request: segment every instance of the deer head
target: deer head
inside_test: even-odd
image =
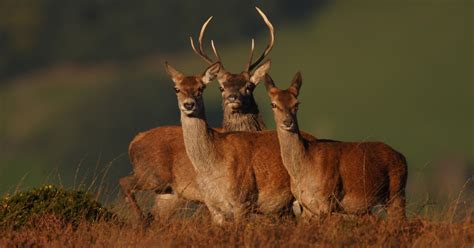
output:
[[[277,127],[284,131],[291,132],[298,132],[297,114],[299,102],[297,98],[302,84],[302,77],[300,72],[297,72],[295,75],[289,88],[285,90],[282,90],[276,87],[271,77],[267,74],[265,77],[265,84],[267,91],[269,97],[270,97],[272,109],[273,109],[275,121]]]
[[[204,116],[204,106],[203,101],[202,94],[207,84],[211,82],[215,78],[219,71],[221,67],[220,62],[217,62],[208,67],[202,74],[191,76],[186,76],[174,68],[165,61],[165,69],[168,74],[171,78],[174,83],[174,86],[178,101],[178,106],[181,112],[188,116]]]
[[[253,92],[255,88],[269,70],[272,62],[269,60],[260,65],[259,65],[272,49],[274,44],[274,30],[273,26],[264,13],[256,6],[257,11],[263,19],[270,31],[270,40],[265,50],[255,62],[252,62],[254,49],[254,39],[252,39],[251,49],[249,59],[244,69],[241,73],[235,74],[226,71],[222,65],[217,75],[217,79],[220,85],[220,89],[222,96],[224,108],[229,108],[234,112],[247,112],[258,111],[253,95]],[[203,25],[200,32],[198,40],[199,44],[198,48],[195,47],[192,37],[190,37],[191,46],[194,52],[207,63],[211,64],[215,62],[208,56],[204,52],[202,44],[204,33],[209,23],[212,19],[212,15]],[[211,40],[211,47],[218,62],[222,62],[213,40]]]

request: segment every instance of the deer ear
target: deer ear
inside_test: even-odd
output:
[[[263,79],[268,72],[271,66],[271,60],[268,60],[265,62],[257,68],[251,76],[249,81],[256,85]]]
[[[301,72],[298,71],[295,75],[289,88],[288,87],[288,91],[290,91],[296,98],[299,94],[299,92],[302,85],[302,77]]]
[[[269,94],[276,89],[276,87],[273,80],[270,76],[269,74],[265,74],[264,79],[265,87],[266,89]]]
[[[206,84],[207,84],[214,80],[217,76],[222,66],[220,62],[216,62],[207,68],[203,74],[202,78],[201,78],[203,83]]]
[[[174,83],[176,83],[176,84],[182,81],[184,77],[184,75],[180,72],[175,69],[170,65],[169,66],[168,62],[165,62],[165,70],[169,76],[170,76]]]
[[[225,70],[222,64],[221,63],[221,67],[220,70],[217,75],[217,81],[218,79],[219,83],[223,83],[227,81],[228,81],[229,77],[229,73]]]

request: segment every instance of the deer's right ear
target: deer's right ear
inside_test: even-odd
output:
[[[298,71],[295,75],[292,81],[291,85],[288,89],[296,98],[299,94],[299,92],[301,88],[302,84],[302,77],[301,72]]]
[[[258,67],[251,76],[250,81],[251,82],[256,85],[263,79],[270,69],[271,65],[271,60],[267,60],[267,61]]]
[[[170,65],[167,63],[169,62],[165,62],[165,70],[170,77],[173,81],[176,85],[177,84],[183,80],[184,76],[183,74],[175,69]]]
[[[273,92],[276,88],[276,87],[273,80],[270,76],[269,74],[265,74],[264,81],[266,89],[269,94]]]
[[[204,84],[208,84],[209,83],[216,78],[218,74],[222,67],[222,64],[219,62],[217,62],[213,64],[206,69],[202,77],[202,81]]]

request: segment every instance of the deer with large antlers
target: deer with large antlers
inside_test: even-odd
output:
[[[274,33],[274,27],[265,14],[256,6],[257,11],[263,19],[269,30],[269,43],[261,55],[253,62],[254,49],[255,47],[254,39],[252,38],[250,55],[245,67],[241,73],[236,74],[228,72],[224,69],[220,56],[213,40],[211,40],[211,46],[217,61],[221,61],[221,66],[217,75],[217,79],[220,85],[220,89],[222,96],[224,108],[224,113],[223,128],[227,130],[240,131],[260,131],[266,128],[259,113],[257,105],[253,96],[253,92],[259,81],[270,68],[270,61],[259,65],[270,52],[274,45],[275,36]],[[202,40],[206,29],[213,17],[212,16],[206,20],[202,27],[198,39],[199,45],[197,49],[191,36],[190,39],[191,46],[195,53],[210,65],[215,62],[203,51]]]
[[[184,206],[190,201],[202,201],[195,179],[195,173],[184,147],[182,130],[180,126],[167,126],[152,129],[137,135],[129,145],[129,155],[133,168],[133,174],[120,179],[120,185],[126,200],[137,215],[144,221],[145,217],[135,198],[137,192],[148,190],[154,190],[157,194],[155,210],[158,215],[165,216],[169,214],[168,210],[173,210]],[[250,59],[244,71],[239,74],[226,73],[222,66],[218,74],[222,99],[224,116],[221,129],[215,129],[220,132],[233,131],[260,131],[266,128],[254,98],[253,91],[270,67],[270,62],[259,65],[272,48],[274,43],[274,35],[273,26],[263,12],[257,8],[270,31],[270,43],[260,57],[252,63],[254,44],[253,39]],[[191,37],[191,45],[194,51],[210,65],[214,62],[204,53],[202,42],[205,31],[212,17],[202,26],[199,36],[199,46],[197,50]],[[220,57],[212,40],[211,44],[216,57],[220,62]]]
[[[301,74],[297,72],[289,88],[285,90],[278,89],[269,75],[265,76],[265,85],[272,105],[281,151],[281,156],[285,167],[290,175],[292,193],[303,208],[301,217],[305,220],[341,209],[347,213],[358,214],[368,213],[371,207],[377,204],[387,204],[389,216],[404,218],[405,214],[405,188],[407,177],[407,164],[404,156],[387,145],[380,142],[342,142],[318,139],[314,138],[310,140],[300,133],[297,120],[297,114],[299,102],[298,97],[302,82]]]

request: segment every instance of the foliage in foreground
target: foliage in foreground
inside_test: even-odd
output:
[[[66,190],[52,185],[45,185],[45,186],[24,192],[19,192],[11,196],[4,196],[0,201],[0,228],[11,228],[16,229],[29,224],[34,224],[35,220],[44,218],[46,215],[56,219],[64,224],[71,224],[75,226],[85,221],[89,221],[101,219],[108,220],[112,218],[113,214],[105,208],[98,202],[92,199],[91,195],[83,191]]]
[[[437,247],[471,247],[474,243],[474,223],[468,218],[456,223],[446,221],[435,222],[419,217],[415,217],[402,222],[392,222],[371,217],[330,216],[322,220],[309,224],[299,224],[291,219],[282,219],[260,216],[253,216],[239,223],[228,224],[222,227],[213,225],[208,214],[199,213],[188,219],[178,218],[156,221],[146,228],[139,226],[102,221],[94,222],[82,222],[75,228],[70,225],[60,225],[55,218],[46,217],[40,221],[38,226],[24,228],[20,230],[0,230],[0,246],[41,246],[58,247],[71,246],[88,247],[92,246],[109,247],[181,247],[185,246],[202,247],[291,247],[337,246],[418,247],[432,246]]]
[[[331,246],[424,247],[428,246],[441,247],[474,247],[474,222],[471,214],[467,214],[455,221],[451,218],[444,218],[441,212],[437,222],[419,215],[412,216],[404,221],[391,220],[372,216],[353,216],[334,214],[308,224],[298,223],[292,218],[281,218],[269,216],[253,215],[238,223],[230,223],[223,226],[217,226],[212,223],[209,213],[205,208],[198,208],[194,215],[185,218],[179,215],[156,220],[147,227],[136,224],[131,218],[127,223],[109,220],[115,215],[92,199],[89,194],[81,191],[69,191],[49,185],[26,192],[18,193],[10,197],[4,197],[0,202],[0,247],[29,247],[33,246],[62,247],[156,247],[180,247],[184,246],[203,247],[300,247]],[[121,214],[130,214],[126,211]],[[120,211],[119,207],[114,211]]]

